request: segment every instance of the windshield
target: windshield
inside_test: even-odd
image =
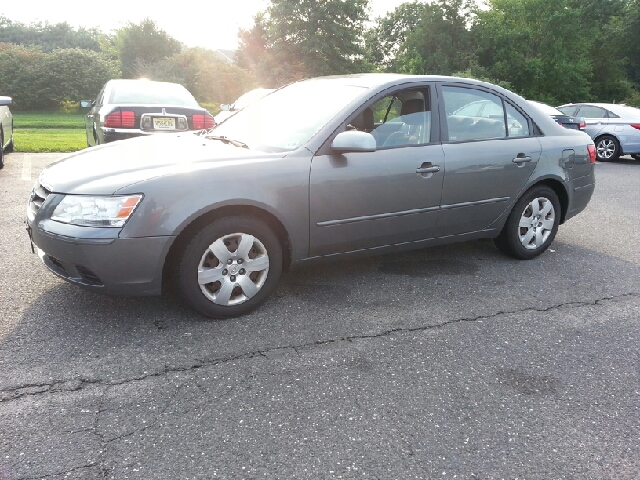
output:
[[[248,92],[239,97],[233,104],[233,110],[240,110],[244,108],[248,105],[262,97],[273,91],[273,89],[256,89]]]
[[[291,151],[308,142],[316,132],[348,104],[362,94],[366,88],[337,82],[330,79],[321,79],[291,84],[249,105],[212,130],[211,135],[221,136],[247,144],[249,148],[268,152]]]

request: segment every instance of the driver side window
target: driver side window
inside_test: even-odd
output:
[[[383,97],[361,111],[350,123],[349,128],[367,132],[372,134],[376,140],[377,148],[390,148],[426,144],[430,142],[431,124],[431,113],[427,88],[418,90],[405,90]]]

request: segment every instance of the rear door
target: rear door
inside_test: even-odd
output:
[[[437,229],[439,236],[462,234],[482,230],[490,226],[506,209],[522,189],[531,175],[540,157],[541,145],[538,139],[532,135],[532,123],[520,110],[497,94],[481,88],[472,88],[455,85],[441,85],[441,96],[445,105],[439,110],[444,111],[441,121],[443,125],[443,147],[445,158],[445,174],[440,213],[438,218]],[[465,111],[463,105],[483,100],[485,104],[483,111],[492,112],[486,117],[477,117],[458,114]]]

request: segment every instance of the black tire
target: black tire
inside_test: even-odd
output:
[[[634,154],[630,156],[633,156],[631,157],[638,161],[640,161],[640,154]]]
[[[522,195],[511,211],[499,236],[494,240],[498,248],[507,255],[523,260],[535,258],[546,250],[554,239],[557,232],[562,212],[557,195],[550,187],[541,185],[533,187]],[[537,215],[532,209],[537,207]]]
[[[597,160],[602,161],[613,161],[617,160],[620,156],[621,151],[619,142],[615,137],[608,135],[603,135],[597,139],[595,144],[596,148]]]
[[[4,166],[4,152],[3,148],[4,140],[2,132],[0,130],[0,168],[1,170]]]
[[[268,226],[256,218],[235,216],[222,218],[206,226],[193,236],[184,249],[177,264],[177,288],[185,302],[204,316],[221,319],[239,316],[250,312],[264,302],[275,288],[282,272],[282,248],[276,236]],[[205,279],[199,279],[198,271],[202,267],[211,273],[211,282],[205,283]],[[253,265],[257,270],[249,272],[249,265]],[[247,254],[239,251],[243,244]],[[227,261],[217,258],[227,256]],[[226,250],[217,250],[216,246]]]
[[[5,153],[12,153],[14,150],[14,143],[13,124],[12,126],[12,133],[10,142],[8,144],[5,149]]]

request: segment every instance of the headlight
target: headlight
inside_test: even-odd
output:
[[[58,222],[82,226],[105,227],[122,227],[133,212],[143,197],[142,195],[120,196],[98,196],[66,195],[63,199],[57,206],[54,211],[51,219]]]

